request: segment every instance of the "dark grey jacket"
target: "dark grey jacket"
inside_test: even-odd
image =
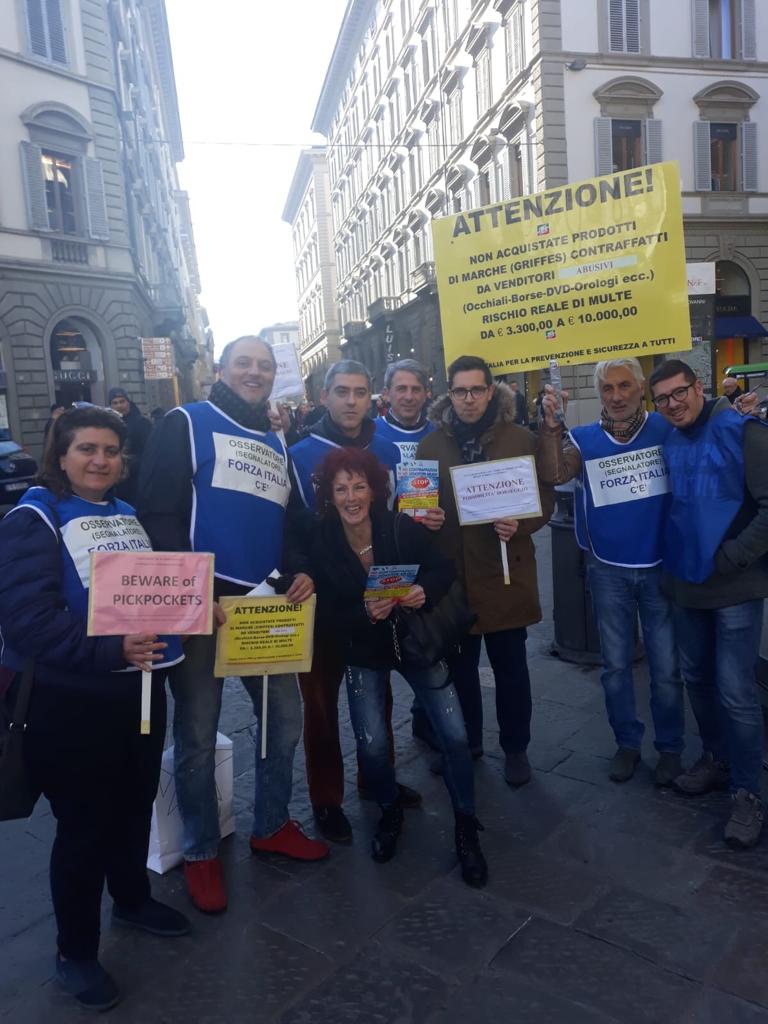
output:
[[[708,609],[733,606],[748,601],[768,597],[768,428],[756,421],[745,424],[743,445],[745,474],[745,487],[743,503],[727,532],[716,555],[716,571],[700,585],[665,576],[665,587],[678,605],[683,607]],[[721,398],[709,407],[709,415],[716,416],[731,406],[727,398]]]

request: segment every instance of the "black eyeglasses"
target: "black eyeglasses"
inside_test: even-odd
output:
[[[671,393],[654,396],[651,400],[656,409],[666,408],[669,404],[670,400],[673,399],[677,402],[684,401],[690,388],[693,387],[695,382],[674,389]]]
[[[457,387],[450,390],[450,395],[458,401],[465,401],[470,395],[473,399],[478,399],[486,395],[490,386],[484,385],[482,386],[474,386],[469,388],[463,387]]]

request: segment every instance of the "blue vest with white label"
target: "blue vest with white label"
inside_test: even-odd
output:
[[[242,427],[210,402],[201,402],[179,407],[189,421],[193,471],[194,496],[190,530],[191,545],[194,551],[211,552],[215,555],[215,576],[250,588],[261,583],[272,570],[282,568],[284,518],[290,492],[287,452],[284,443],[274,431],[262,432]]]
[[[322,461],[328,453],[339,446],[334,442],[315,434],[310,435],[291,447],[290,452],[302,501],[312,511],[316,511],[316,498],[314,476]],[[375,433],[366,447],[390,472],[391,495],[389,505],[393,505],[395,487],[395,470],[401,459],[400,450],[394,445]]]
[[[434,430],[434,426],[429,420],[420,428],[413,430],[409,430],[391,423],[384,417],[378,417],[375,421],[376,435],[393,444],[399,449],[402,463],[416,460],[416,450],[420,441]]]
[[[109,498],[103,503],[90,502],[75,495],[58,498],[45,487],[32,487],[19,501],[17,508],[30,508],[37,512],[60,538],[60,547],[62,589],[68,610],[77,617],[87,620],[90,577],[90,553],[96,551],[152,551],[151,543],[130,505],[114,497]],[[163,652],[163,661],[153,664],[153,670],[164,668],[183,660],[181,641],[177,636],[164,635],[159,638],[168,645]]]
[[[614,565],[630,567],[652,567],[662,561],[662,531],[670,505],[669,480],[662,449],[673,428],[658,413],[651,413],[635,437],[626,443],[616,442],[598,423],[572,428],[570,434],[582,457],[582,470],[576,485],[575,502],[576,539],[583,549],[592,551],[599,560]]]
[[[664,533],[664,567],[671,575],[692,583],[702,583],[714,572],[716,553],[745,498],[745,483],[743,437],[746,423],[766,424],[728,408],[709,417],[705,424],[692,432],[673,430],[663,450],[670,474],[672,502]]]

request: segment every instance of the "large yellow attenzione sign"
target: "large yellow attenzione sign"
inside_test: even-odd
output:
[[[652,355],[691,348],[679,173],[678,164],[669,162],[604,176],[435,220],[432,228],[446,365],[462,354],[481,355],[496,374],[545,368],[553,357],[563,364],[582,363],[628,355]]]

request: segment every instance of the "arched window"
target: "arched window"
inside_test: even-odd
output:
[[[89,124],[78,112],[61,104],[52,102],[37,104],[22,113],[21,118],[27,129],[30,141],[20,142],[29,224],[30,229],[78,238],[108,239],[109,232],[101,161],[88,157],[87,152],[94,136]]]
[[[68,406],[75,401],[87,401],[102,405],[106,403],[102,351],[97,333],[89,323],[79,318],[60,319],[51,331],[50,342],[50,354],[54,380],[56,401]]]
[[[644,79],[633,76],[622,76],[600,86],[593,94],[600,105],[601,116],[594,118],[595,174],[602,175],[662,161],[662,121],[653,117],[655,103],[662,97],[662,91],[654,84]]]
[[[758,190],[757,124],[749,120],[750,110],[760,97],[758,93],[745,83],[725,80],[702,90],[693,98],[700,111],[700,119],[694,123],[694,168],[695,190],[700,191],[745,192]]]

